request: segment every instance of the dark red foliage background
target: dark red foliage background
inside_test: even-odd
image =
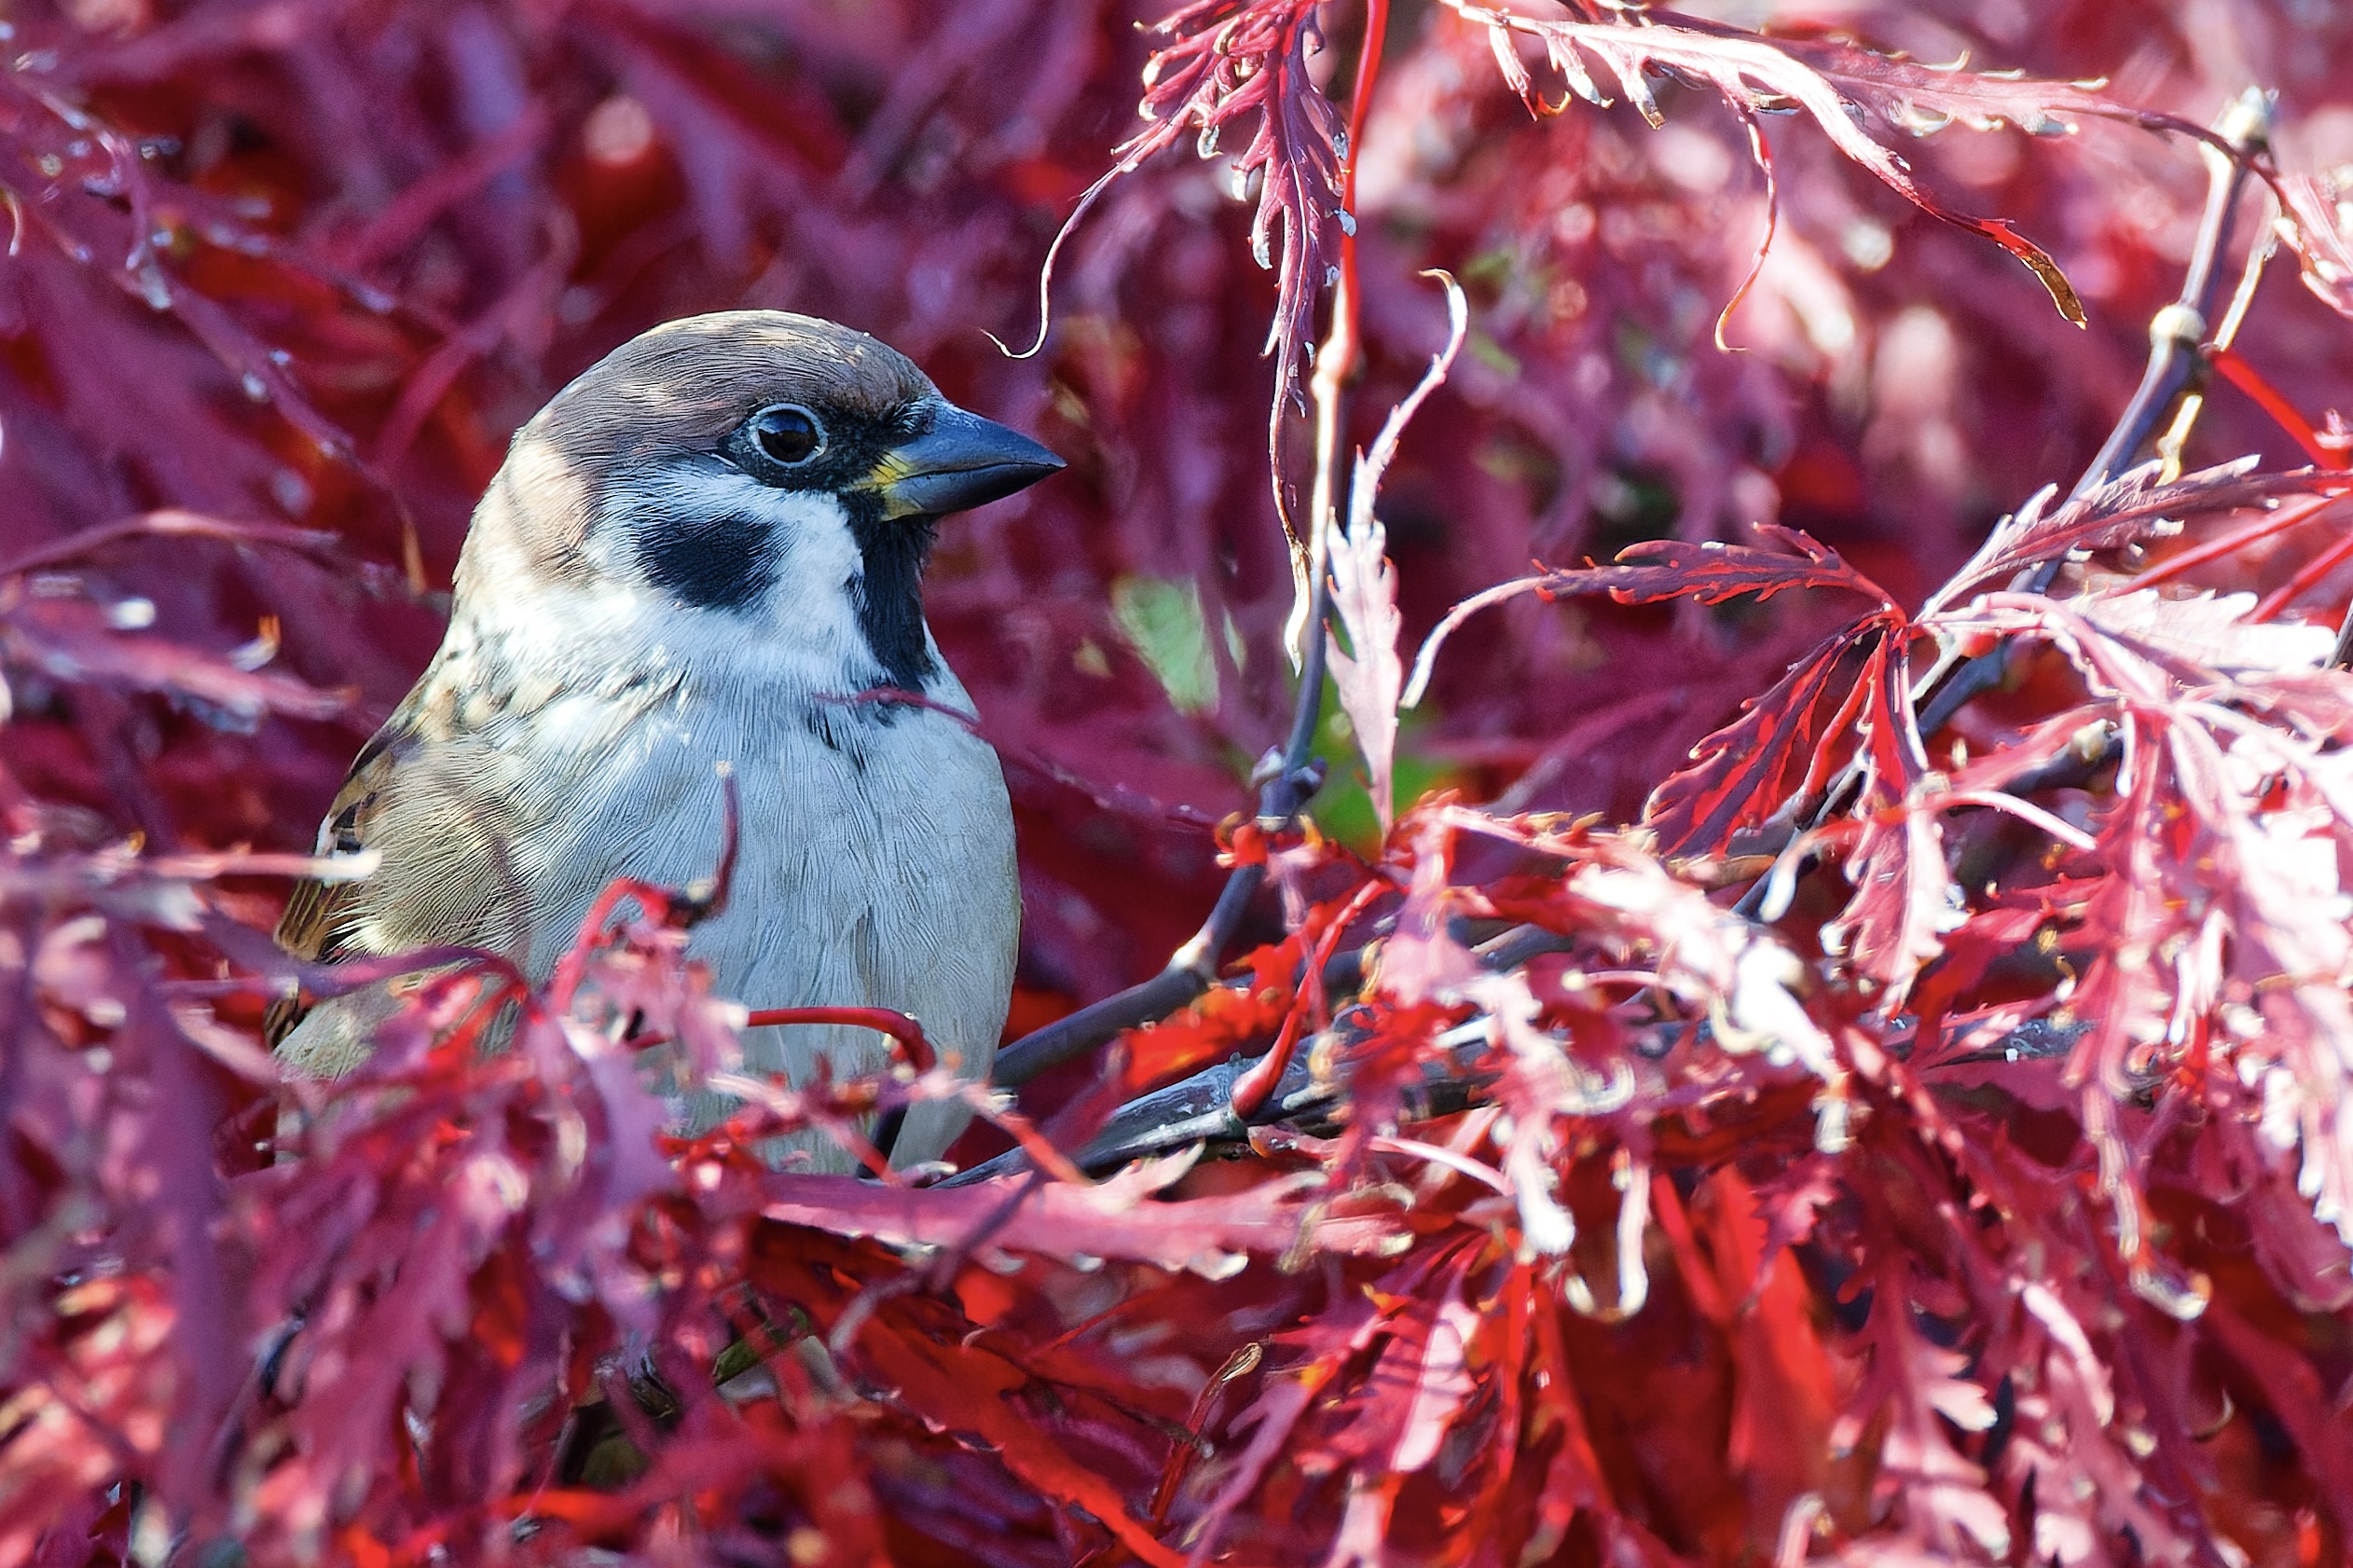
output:
[[[1288,516],[1304,517],[1311,447],[1277,373],[1319,330],[1342,240],[1335,151],[1365,12],[1296,0],[960,0],[955,5],[763,0],[67,0],[12,11],[0,79],[0,655],[7,684],[0,879],[0,1565],[572,1557],[592,1545],[661,1561],[1310,1562],[2341,1561],[2353,1516],[2353,1128],[2347,679],[2314,669],[2353,592],[2343,505],[2260,538],[2264,503],[2333,494],[2291,431],[2218,381],[2182,465],[2257,456],[2258,481],[2194,480],[2160,508],[2220,548],[2168,586],[2271,595],[2260,614],[2098,609],[2027,595],[1923,604],[2034,491],[2081,473],[2133,391],[2152,314],[2180,292],[2208,175],[2193,141],[2090,117],[2071,135],[1868,126],[1943,203],[2032,236],[2082,295],[2081,330],[2012,254],[1905,201],[1800,116],[1761,117],[1782,208],[1770,259],[1724,326],[1768,217],[1743,121],[1697,67],[1651,76],[1663,130],[1623,102],[1532,119],[1471,7],[1398,2],[1354,175],[1363,358],[1348,433],[1365,445],[1447,338],[1441,266],[1468,294],[1469,337],[1382,481],[1406,662],[1454,603],[1547,564],[1603,561],[1465,622],[1397,738],[1403,818],[1384,841],[1342,724],[1323,732],[1338,767],[1245,933],[1262,980],[1131,1046],[1130,1089],[1322,1018],[1288,987],[1303,942],[1377,917],[1391,934],[1355,1035],[1324,1042],[1357,1108],[1339,1137],[1108,1180],[924,1191],[764,1172],[742,1151],[759,1121],[656,1151],[660,1107],[604,1024],[636,1010],[720,1071],[728,1030],[655,912],[584,948],[512,1057],[477,1064],[458,989],[427,997],[296,1161],[267,1162],[276,1086],[256,1027],[282,968],[263,936],[347,761],[431,653],[468,511],[517,423],[617,341],[677,314],[757,305],[832,316],[892,341],[965,405],[1039,434],[1072,462],[1056,482],[949,525],[929,583],[929,618],[1006,761],[1020,828],[1025,931],[1012,1035],[1156,971],[1216,897],[1223,820],[1290,721]],[[2353,400],[2353,258],[2322,173],[2353,163],[2353,16],[2310,0],[1703,6],[1713,22],[1872,44],[2059,80],[2202,125],[2250,83],[2277,89],[2277,164],[2306,224],[2257,289],[2235,351],[2309,422]],[[1829,831],[1851,874],[1806,877],[1764,925],[1731,919],[1722,860],[1849,736],[1872,763],[1862,812]],[[568,1410],[650,1363],[682,1404],[617,1493],[558,1474]],[[1933,633],[2044,650],[1942,736],[1910,737],[1900,699]],[[2122,492],[2026,527],[2020,560],[2103,548],[2076,589],[2129,590]],[[2130,732],[2133,763],[2032,799],[2043,820],[1982,808],[2095,721]],[[1452,1025],[1487,1018],[1487,1106],[1429,1121],[1409,1094]],[[1480,971],[1448,919],[1533,922],[1562,950],[1505,973]],[[719,1398],[708,1369],[733,1334],[791,1340],[751,1396]],[[1056,231],[1140,129],[1148,138],[1057,254],[1043,351],[1023,360]],[[890,1083],[781,1096],[756,1115],[845,1125]],[[2040,1058],[2002,1031],[2040,1019],[2071,1030]],[[1042,1121],[1088,1080],[1066,1071],[1022,1107]],[[1215,157],[1181,108],[1230,117]]]

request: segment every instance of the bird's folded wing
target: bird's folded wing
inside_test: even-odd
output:
[[[353,854],[367,846],[371,824],[408,732],[406,703],[360,751],[332,804],[319,834],[317,851],[322,854]],[[296,885],[274,934],[279,945],[296,959],[325,965],[340,959],[365,888],[361,881],[305,879]],[[264,1038],[274,1049],[310,1011],[313,1000],[308,994],[289,994],[272,1002],[264,1018]]]

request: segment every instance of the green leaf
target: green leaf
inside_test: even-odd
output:
[[[1218,703],[1218,677],[1197,584],[1129,573],[1113,582],[1111,594],[1113,614],[1120,630],[1163,686],[1174,707],[1182,714],[1214,712]]]

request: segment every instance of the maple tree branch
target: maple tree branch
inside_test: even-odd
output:
[[[2274,110],[2268,95],[2250,88],[2224,110],[2216,129],[2236,156],[2209,151],[2209,183],[2200,227],[2180,296],[2152,318],[2150,352],[2140,383],[2102,446],[2071,489],[2069,500],[2078,500],[2116,477],[2165,428],[2184,399],[2197,392],[2208,372],[2207,337],[2227,273],[2217,263],[2234,233],[2236,211],[2253,171],[2252,159],[2268,147]],[[2006,644],[1970,658],[1947,648],[1921,679],[1915,700],[1918,730],[1923,740],[1936,734],[1973,700],[2000,685],[2008,669],[2013,649]],[[1759,847],[1775,852],[1851,807],[1864,779],[1864,763],[1851,759],[1809,807],[1788,813],[1782,832],[1768,836]],[[2015,590],[2042,594],[2056,578],[2064,559],[2057,557],[2023,571],[2012,585]],[[1753,919],[1764,906],[1768,883],[1761,878],[1738,901],[1737,912]],[[2175,428],[2165,435],[2169,446],[2187,434],[2186,428]]]
[[[1207,990],[1266,873],[1261,860],[1234,867],[1205,921],[1156,975],[1032,1032],[999,1052],[990,1080],[998,1088],[1017,1088],[1053,1067],[1094,1051],[1124,1031],[1169,1015]],[[1261,763],[1262,782],[1255,825],[1270,836],[1288,832],[1324,777],[1320,763],[1309,755],[1320,713],[1325,670],[1325,626],[1330,611],[1328,574],[1318,574],[1311,623],[1318,635],[1309,639],[1289,734],[1283,750]]]
[[[1176,1153],[1196,1145],[1246,1144],[1254,1128],[1282,1127],[1316,1136],[1337,1130],[1347,1096],[1342,1083],[1313,1073],[1309,1052],[1299,1052],[1251,1115],[1239,1114],[1234,1107],[1235,1086],[1254,1064],[1245,1060],[1220,1062],[1173,1085],[1142,1095],[1118,1109],[1096,1138],[1071,1155],[1072,1162],[1090,1175],[1114,1170],[1135,1160]],[[1489,1022],[1480,1017],[1442,1036],[1443,1067],[1433,1063],[1419,1094],[1409,1096],[1404,1121],[1427,1120],[1470,1107],[1493,1075],[1479,1073],[1472,1065],[1488,1049]],[[943,1185],[963,1186],[1028,1170],[1025,1155],[1014,1148],[946,1179]]]
[[[2117,476],[2157,434],[2184,398],[2201,386],[2209,369],[2204,347],[2226,275],[2217,261],[2233,235],[2236,212],[2251,172],[2250,159],[2268,146],[2273,117],[2269,97],[2251,88],[2225,109],[2217,128],[2239,156],[2232,159],[2209,153],[2209,185],[2200,227],[2181,292],[2175,302],[2151,320],[2151,349],[2140,382],[2100,448],[2071,490],[2069,500],[2079,499]],[[1967,703],[2001,682],[2011,653],[2006,645],[1957,665],[1948,654],[1925,678],[1918,708],[1920,732],[1924,738],[1942,729]],[[2037,594],[2047,590],[2063,562],[2055,558],[2029,571],[2015,586]],[[1837,808],[1825,803],[1823,818]]]
[[[1214,1064],[1190,1077],[1132,1100],[1116,1111],[1094,1139],[1068,1158],[1090,1176],[1115,1171],[1137,1160],[1169,1156],[1192,1148],[1281,1147],[1269,1134],[1325,1138],[1346,1129],[1350,1101],[1346,1082],[1314,1071],[1311,1052],[1297,1053],[1260,1105],[1245,1114],[1235,1109],[1234,1090],[1253,1063],[1239,1059]],[[1435,1120],[1484,1104],[1497,1074],[1479,1066],[1490,1051],[1493,1020],[1482,1013],[1447,1030],[1437,1040],[1443,1052],[1424,1063],[1423,1081],[1406,1094],[1398,1123]],[[2087,1026],[2041,1018],[2025,1020],[1990,1044],[1947,1064],[2046,1058],[2067,1054]],[[1633,1029],[1628,1045],[1635,1054],[1654,1061],[1664,1056],[1693,1025],[1686,1020],[1669,1020]],[[963,1186],[1026,1172],[1030,1167],[1022,1150],[1012,1149],[944,1179],[943,1186]],[[1500,943],[1481,955],[1484,968],[1499,968]]]
[[[1283,1128],[1314,1136],[1336,1131],[1345,1086],[1314,1066],[1309,1036],[1271,1072],[1269,1053],[1240,1053],[1122,1105],[1070,1162],[1087,1175],[1101,1174],[1136,1159],[1176,1152],[1200,1142],[1212,1145],[1247,1142],[1251,1128]],[[1483,1012],[1445,1034],[1446,1055],[1429,1064],[1422,1091],[1409,1098],[1406,1120],[1427,1120],[1470,1107],[1493,1076],[1473,1065],[1487,1048],[1491,1019]],[[1534,926],[1467,921],[1455,928],[1456,939],[1470,945],[1480,968],[1492,973],[1508,972],[1545,954],[1570,950],[1573,940]],[[1347,1014],[1360,1000],[1372,942],[1335,953],[1321,964],[1321,983],[1335,1004],[1324,1034],[1348,1030]],[[941,1185],[958,1186],[1032,1170],[1030,1157],[1016,1147],[946,1178]],[[1646,1028],[1633,1047],[1639,1054],[1660,1054],[1683,1024]],[[1254,1093],[1245,1090],[1254,1074],[1273,1080]],[[1249,983],[1229,979],[1230,988]]]
[[[1315,413],[1315,461],[1310,554],[1311,595],[1301,640],[1300,673],[1289,732],[1280,754],[1270,751],[1256,774],[1260,787],[1255,825],[1269,838],[1290,832],[1303,805],[1323,783],[1323,767],[1311,752],[1321,712],[1332,602],[1328,534],[1342,486],[1340,439],[1346,381],[1359,359],[1356,249],[1353,232],[1356,160],[1386,34],[1388,0],[1367,0],[1364,33],[1352,95],[1346,155],[1342,161],[1342,207],[1352,214],[1342,237],[1328,333],[1316,355],[1311,388]],[[1207,991],[1266,874],[1264,860],[1234,867],[1206,919],[1158,974],[1030,1033],[999,1052],[990,1079],[998,1088],[1017,1088],[1053,1067],[1093,1052],[1128,1029],[1166,1017]]]

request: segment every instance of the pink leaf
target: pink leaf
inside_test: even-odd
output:
[[[1837,43],[1773,39],[1671,12],[1648,11],[1640,21],[1582,21],[1534,18],[1463,0],[1447,0],[1459,16],[1489,27],[1507,83],[1536,109],[1544,109],[1507,35],[1516,34],[1541,41],[1552,63],[1583,97],[1603,101],[1579,52],[1606,65],[1625,94],[1654,126],[1664,123],[1644,73],[1661,67],[1703,79],[1735,107],[1747,113],[1793,106],[1805,112],[1841,152],[1928,214],[2000,244],[2033,270],[2066,320],[2082,326],[2085,319],[2081,300],[2051,257],[2002,220],[1974,217],[1946,205],[1918,185],[1906,160],[1864,131],[1850,111],[1850,93],[1915,131],[1939,114],[1986,127],[2004,120],[2034,132],[2064,131],[2069,115],[2118,118],[2215,140],[2198,127],[2108,100],[2081,86],[1935,71]]]
[[[1328,543],[1334,608],[1347,635],[1349,653],[1333,639],[1327,653],[1341,706],[1350,720],[1368,768],[1369,791],[1384,836],[1395,818],[1394,760],[1402,670],[1397,650],[1401,623],[1396,602],[1396,573],[1385,556],[1386,535],[1374,509],[1378,488],[1409,420],[1444,378],[1465,337],[1467,317],[1465,297],[1453,280],[1441,274],[1449,305],[1450,337],[1413,391],[1391,413],[1369,450],[1357,455],[1347,527],[1332,532]]]
[[[1742,714],[1693,747],[1690,764],[1658,784],[1644,806],[1644,821],[1658,835],[1663,855],[1714,855],[1728,847],[1735,832],[1761,824],[1781,807],[1792,787],[1814,772],[1839,727],[1838,719],[1878,662],[1879,644],[1889,634],[1882,616],[1874,616],[1850,626],[1796,666],[1770,690],[1745,706]]]
[[[1152,1195],[1179,1178],[1193,1162],[1185,1156],[1139,1164],[1114,1180],[1092,1187],[1041,1182],[1011,1202],[1007,1192],[991,1185],[922,1191],[878,1186],[844,1176],[791,1176],[773,1177],[764,1213],[772,1219],[897,1245],[966,1245],[984,1239],[1000,1248],[1058,1256],[1080,1253],[1100,1258],[1125,1259],[1220,1277],[1240,1268],[1247,1254],[1283,1252],[1297,1243],[1317,1177],[1271,1180],[1227,1196],[1178,1201],[1155,1200]],[[1315,1222],[1318,1248],[1337,1252],[1377,1252],[1395,1228],[1379,1211],[1332,1214]]]
[[[2288,210],[2280,227],[2301,257],[2304,281],[2312,293],[2343,316],[2353,317],[2353,204],[2339,177],[2283,173],[2278,183]]]
[[[1922,614],[1961,601],[1971,593],[2013,578],[2018,571],[2082,551],[2111,548],[2179,531],[2184,518],[2270,505],[2289,496],[2342,493],[2353,481],[2312,473],[2255,473],[2251,456],[2160,483],[2154,462],[2128,471],[2044,513],[2057,488],[2044,488],[1997,527],[1975,557],[1931,598]]]
[[[1751,526],[1763,540],[1789,546],[1787,551],[1711,542],[1648,541],[1624,547],[1613,564],[1555,570],[1515,580],[1480,592],[1455,605],[1424,640],[1402,700],[1408,708],[1417,705],[1428,685],[1439,650],[1460,626],[1477,612],[1530,593],[1548,599],[1576,594],[1603,592],[1621,604],[1648,604],[1686,598],[1709,606],[1753,594],[1761,601],[1791,589],[1820,588],[1857,593],[1892,610],[1893,598],[1827,548],[1798,530],[1759,522]]]

